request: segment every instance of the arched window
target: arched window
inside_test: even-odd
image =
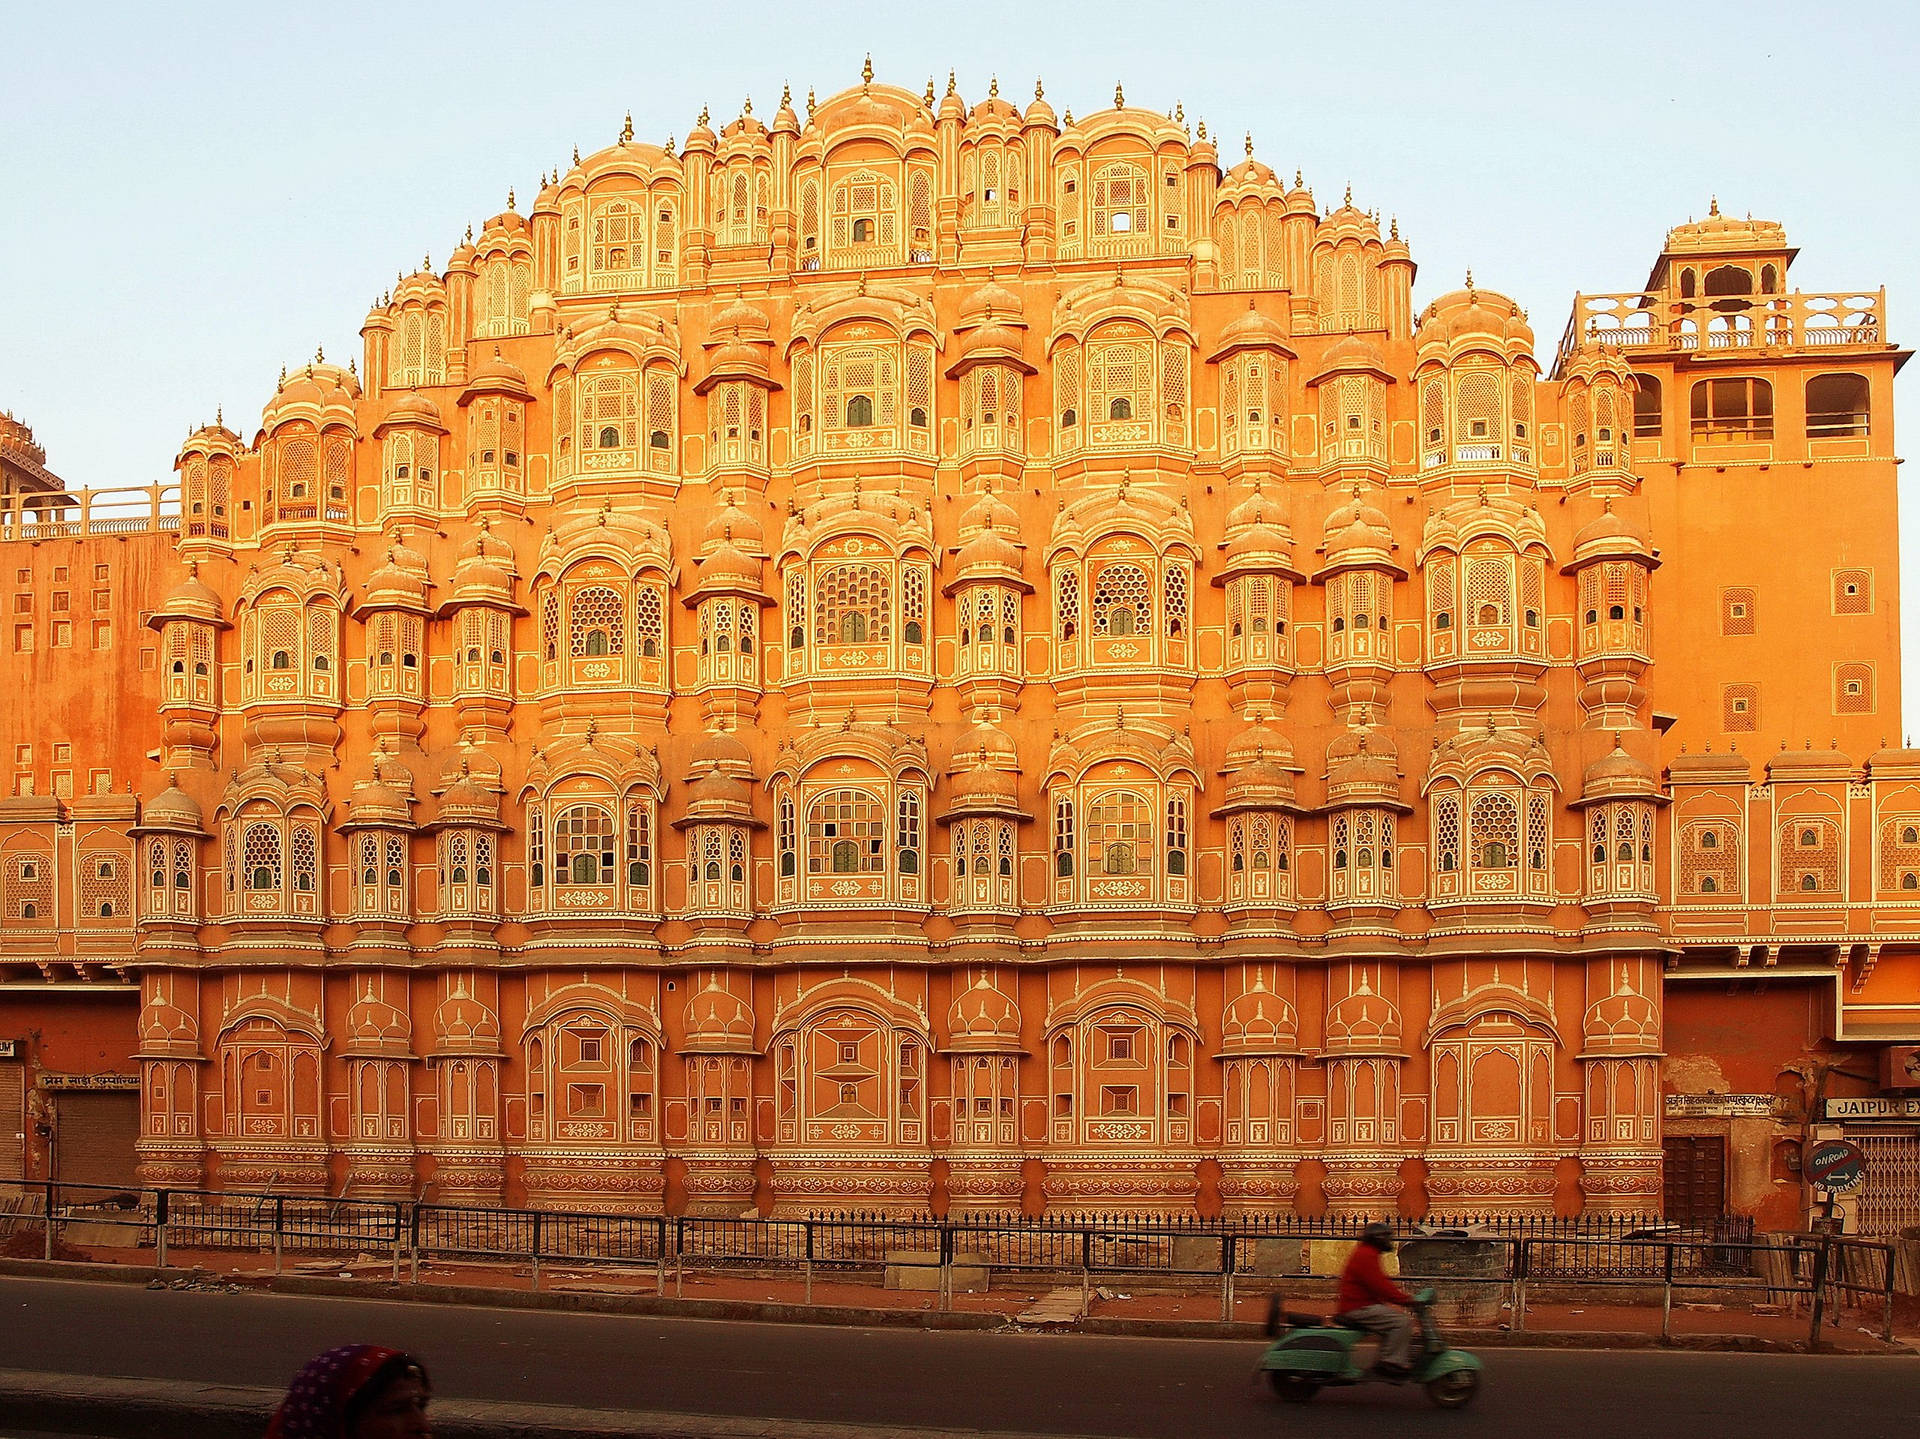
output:
[[[1057,878],[1069,878],[1075,873],[1076,845],[1074,803],[1070,796],[1061,796],[1056,801],[1054,809],[1053,835],[1054,869]]]
[[[612,885],[615,880],[615,846],[613,817],[608,810],[597,804],[576,804],[559,811],[554,823],[554,859],[556,876],[564,885]]]
[[[814,642],[820,645],[847,645],[886,644],[891,638],[891,608],[890,575],[878,565],[844,564],[821,571],[816,582]]]
[[[909,791],[900,796],[897,809],[896,855],[899,872],[903,875],[917,875],[920,870],[920,851],[921,845],[920,800],[917,793]]]
[[[611,587],[595,585],[576,591],[570,598],[570,652],[574,658],[623,655],[625,651],[624,603],[621,594]]]
[[[1806,434],[1809,439],[1864,437],[1869,434],[1869,386],[1865,375],[1850,373],[1835,373],[1814,376],[1806,382]]]
[[[244,831],[243,850],[243,866],[246,887],[251,893],[279,893],[282,883],[284,861],[281,834],[278,826],[268,821],[257,821],[247,825]]]
[[[867,791],[841,788],[819,796],[808,807],[808,873],[813,874],[879,872],[884,871],[887,816],[879,799]]]
[[[1121,789],[1100,794],[1090,803],[1086,825],[1087,860],[1090,874],[1125,875],[1151,872],[1155,824],[1154,808],[1142,794]]]
[[[1103,565],[1096,577],[1093,596],[1093,627],[1096,636],[1124,636],[1152,633],[1152,602],[1148,575],[1145,569],[1132,563],[1116,562]]]
[[[1476,865],[1483,870],[1505,870],[1517,867],[1519,847],[1519,824],[1518,809],[1512,797],[1502,793],[1482,794],[1474,799],[1470,813],[1470,826],[1472,850]]]
[[[1740,442],[1773,438],[1773,402],[1770,382],[1755,378],[1726,378],[1696,381],[1691,390],[1691,430],[1696,442]]]
[[[1151,233],[1148,210],[1150,185],[1145,171],[1128,163],[1112,163],[1094,171],[1091,178],[1092,199],[1091,212],[1092,234],[1096,241],[1104,237],[1137,235],[1150,240]]]

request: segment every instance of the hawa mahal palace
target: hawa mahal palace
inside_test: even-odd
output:
[[[1920,752],[1899,748],[1891,345],[1879,292],[1799,293],[1782,227],[1718,213],[1671,230],[1642,291],[1584,296],[1544,369],[1527,314],[1474,279],[1417,303],[1409,244],[1349,197],[1338,205],[1124,95],[1082,114],[875,83],[650,145],[625,130],[378,297],[357,356],[289,367],[249,437],[216,422],[186,439],[168,482],[116,493],[63,491],[18,425],[0,515],[1,653],[0,1014],[13,1034],[14,1173],[94,1169],[153,1184],[647,1211],[1148,1209],[1175,1212],[1657,1209],[1676,1135],[1721,1141],[1726,1203],[1798,1206],[1794,1057],[1878,1052],[1920,1034]],[[1698,1090],[1771,1094],[1764,1118],[1668,1120],[1663,1096]]]

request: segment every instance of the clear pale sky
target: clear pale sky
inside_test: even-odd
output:
[[[1547,365],[1577,291],[1631,290],[1642,284],[1668,226],[1702,214],[1716,193],[1724,210],[1781,220],[1801,252],[1792,281],[1811,291],[1888,287],[1891,338],[1920,344],[1920,5],[1863,3],[1392,3],[1004,4],[491,4],[54,4],[0,1],[0,406],[28,420],[67,483],[102,488],[167,481],[179,440],[223,404],[229,425],[250,438],[282,364],[359,355],[359,321],[397,271],[444,260],[466,227],[501,209],[511,185],[526,209],[544,171],[614,140],[627,110],[641,139],[684,137],[704,102],[729,119],[747,96],[769,117],[784,82],[825,95],[854,83],[869,48],[879,79],[917,89],[953,69],[970,104],[996,74],[1009,98],[1024,103],[1039,75],[1056,110],[1109,106],[1118,80],[1131,102],[1204,118],[1230,164],[1251,130],[1259,157],[1335,202],[1350,181],[1356,203],[1397,217],[1419,266],[1415,304],[1458,284],[1465,270],[1528,308]],[[1906,715],[1920,714],[1920,503],[1903,503]],[[1900,421],[1920,426],[1920,363],[1900,377]]]

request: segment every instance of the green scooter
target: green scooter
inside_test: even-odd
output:
[[[1297,1403],[1309,1402],[1322,1387],[1354,1385],[1371,1382],[1421,1384],[1435,1406],[1452,1409],[1467,1406],[1478,1394],[1483,1364],[1474,1354],[1449,1347],[1439,1334],[1430,1314],[1435,1292],[1429,1287],[1415,1293],[1413,1309],[1418,1327],[1411,1372],[1403,1379],[1386,1376],[1356,1362],[1356,1348],[1369,1333],[1355,1325],[1285,1310],[1278,1294],[1270,1300],[1266,1332],[1274,1338],[1257,1365],[1281,1400]]]

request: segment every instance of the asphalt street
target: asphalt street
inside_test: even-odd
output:
[[[969,1427],[1012,1432],[1205,1439],[1287,1435],[1457,1434],[1538,1438],[1593,1434],[1635,1439],[1809,1433],[1856,1439],[1911,1435],[1920,1400],[1920,1359],[1645,1352],[1492,1351],[1480,1400],[1464,1414],[1434,1411],[1416,1389],[1366,1388],[1325,1393],[1308,1406],[1282,1405],[1251,1379],[1258,1343],[735,1323],[202,1291],[0,1278],[0,1364],[13,1369],[277,1386],[322,1348],[367,1340],[409,1348],[426,1360],[439,1394],[463,1398],[867,1424]]]

